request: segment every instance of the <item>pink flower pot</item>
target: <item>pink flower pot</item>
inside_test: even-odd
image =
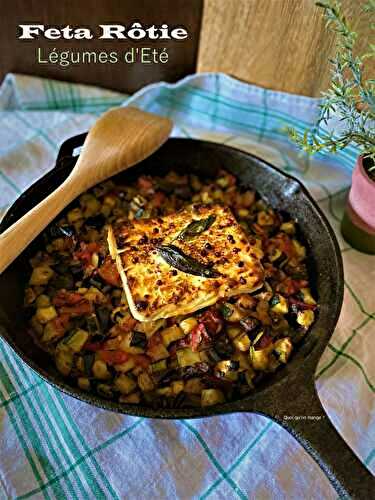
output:
[[[364,158],[359,156],[352,177],[352,185],[350,190],[345,213],[341,226],[341,230],[344,237],[347,242],[356,249],[365,253],[375,254],[375,183],[367,174],[363,165]]]

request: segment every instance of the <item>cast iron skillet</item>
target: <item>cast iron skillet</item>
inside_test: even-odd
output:
[[[288,430],[303,446],[317,462],[326,474],[340,496],[350,495],[357,498],[369,498],[374,479],[336,431],[325,414],[317,395],[314,383],[314,374],[317,363],[331,336],[339,316],[343,298],[343,272],[341,256],[335,237],[324,216],[299,181],[285,174],[259,158],[229,147],[208,142],[186,139],[171,139],[149,159],[116,177],[129,181],[144,173],[165,174],[170,168],[180,172],[193,171],[213,176],[218,168],[224,168],[234,173],[244,185],[253,187],[275,208],[286,212],[299,222],[302,237],[311,249],[310,262],[310,271],[320,306],[318,319],[302,344],[288,364],[264,382],[252,395],[237,401],[209,408],[177,409],[156,409],[140,406],[119,404],[82,391],[68,384],[56,370],[48,356],[36,347],[26,332],[25,321],[21,315],[25,278],[29,271],[28,257],[37,249],[40,242],[38,237],[0,277],[0,334],[29,367],[49,383],[66,393],[90,404],[116,412],[145,417],[173,419],[202,417],[235,412],[254,412],[268,416]],[[82,134],[66,141],[60,149],[55,168],[23,193],[9,210],[0,226],[1,233],[54,189],[66,178],[77,158],[73,151],[83,144],[86,135]]]

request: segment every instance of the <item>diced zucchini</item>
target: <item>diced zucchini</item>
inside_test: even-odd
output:
[[[215,375],[219,377],[223,377],[229,380],[233,381],[237,380],[238,376],[239,362],[231,359],[232,360],[223,360],[219,362],[215,365],[214,370]]]
[[[137,379],[140,389],[144,392],[148,392],[153,390],[154,389],[154,385],[153,381],[150,376],[147,372],[143,372],[138,375],[138,379]]]
[[[194,394],[201,394],[201,393],[204,388],[203,384],[200,378],[192,378],[188,380],[187,380],[184,385],[184,392]]]
[[[103,203],[106,205],[110,206],[111,208],[115,207],[117,202],[117,198],[113,195],[106,195],[104,198]]]
[[[301,294],[303,299],[303,302],[310,305],[316,305],[316,302],[314,298],[312,297],[311,292],[309,288],[301,288],[300,291]]]
[[[131,393],[137,387],[137,383],[133,379],[128,376],[124,374],[121,374],[115,379],[114,384],[115,388],[122,394],[126,395]]]
[[[160,343],[153,346],[147,350],[147,354],[151,357],[153,361],[156,361],[167,358],[169,357],[169,353],[164,344]]]
[[[167,368],[167,361],[164,359],[157,362],[151,364],[150,367],[152,373],[155,373],[166,370]]]
[[[221,311],[225,319],[229,322],[238,322],[246,316],[249,313],[232,304],[225,304],[221,307]]]
[[[179,381],[174,381],[171,383],[171,387],[174,395],[177,395],[184,390],[184,385],[185,385],[183,380],[177,380]]]
[[[198,322],[195,317],[190,317],[183,320],[179,323],[179,327],[180,327],[184,334],[186,334],[190,333],[193,329],[198,323]]]
[[[233,340],[233,345],[234,343],[235,347],[241,351],[248,351],[250,348],[250,344],[251,346],[250,340],[247,334],[244,333],[238,336]]]
[[[274,247],[268,255],[268,258],[270,262],[274,262],[278,260],[282,255],[282,251],[279,249],[275,247]]]
[[[49,281],[52,277],[54,273],[53,269],[49,266],[45,265],[41,266],[39,266],[34,268],[31,275],[29,283],[33,286],[38,286],[47,285]]]
[[[292,241],[294,248],[295,251],[299,259],[304,259],[306,256],[306,248],[297,241],[298,240],[293,239]]]
[[[225,398],[223,392],[217,389],[206,389],[202,391],[201,396],[201,406],[203,407],[210,406],[225,402]]]
[[[252,367],[256,370],[264,371],[268,368],[269,360],[269,355],[273,348],[273,344],[270,344],[267,348],[256,350],[252,347],[250,349],[250,358],[252,365]]]
[[[123,363],[114,365],[115,370],[122,373],[125,373],[131,370],[135,367],[135,362],[133,358],[130,358],[130,359]]]
[[[98,379],[101,380],[107,380],[111,378],[111,375],[109,371],[105,362],[101,360],[96,360],[93,364],[92,368],[93,376]]]
[[[243,329],[241,327],[237,326],[231,326],[227,328],[226,332],[230,339],[231,338],[233,340],[242,333],[243,333]]]
[[[46,294],[42,294],[38,296],[35,302],[35,304],[37,308],[42,308],[50,306],[50,300],[49,296],[45,295]]]
[[[272,298],[270,302],[272,312],[279,314],[287,314],[288,312],[288,303],[287,299],[280,294],[275,294]]]
[[[170,327],[163,330],[162,329],[161,335],[163,342],[164,346],[167,347],[170,343],[180,339],[184,337],[186,335],[185,334],[182,329],[178,326],[174,325]]]
[[[64,331],[60,329],[57,329],[54,321],[51,321],[46,323],[43,331],[42,342],[44,343],[48,343],[53,341],[64,335]]]
[[[283,363],[287,363],[293,348],[293,345],[290,338],[289,337],[285,337],[276,341],[274,345],[274,350],[278,355],[278,359]]]
[[[82,329],[79,329],[71,335],[65,343],[65,344],[72,352],[77,353],[79,352],[87,341],[89,336],[88,332]]]
[[[177,350],[176,353],[177,357],[179,366],[181,367],[194,365],[196,363],[201,361],[201,358],[199,352],[194,352],[189,348],[183,348],[185,349]]]
[[[295,233],[295,223],[292,221],[288,221],[290,222],[285,222],[280,226],[280,230],[284,232],[289,235],[294,235]]]
[[[166,387],[158,388],[156,391],[157,394],[161,396],[170,397],[174,396],[174,394],[172,388],[173,387],[168,386]]]
[[[314,321],[315,317],[314,312],[311,310],[305,310],[303,311],[299,311],[297,314],[297,323],[302,326],[306,329],[308,329]]]
[[[83,210],[83,213],[85,218],[90,217],[96,214],[100,210],[101,206],[101,205],[97,198],[91,194],[87,193],[84,193],[80,198],[80,203]]]
[[[90,388],[90,380],[86,377],[79,377],[77,380],[78,386],[83,390],[88,391]]]
[[[73,354],[69,349],[65,348],[58,348],[56,349],[55,360],[56,366],[59,372],[63,374],[64,376],[68,376],[70,373],[73,366]]]
[[[120,403],[135,404],[139,404],[140,402],[140,394],[138,393],[133,393],[131,394],[126,396],[122,395],[119,397],[119,401]]]
[[[45,324],[53,319],[58,315],[54,306],[49,306],[47,307],[38,308],[35,315],[37,320],[42,324]]]
[[[83,217],[83,214],[80,208],[75,208],[71,210],[70,210],[67,215],[68,222],[72,224],[73,223],[80,221]]]

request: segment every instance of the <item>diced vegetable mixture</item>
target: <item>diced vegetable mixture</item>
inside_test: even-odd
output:
[[[298,238],[297,222],[269,207],[254,191],[240,187],[235,177],[228,172],[220,171],[216,179],[202,179],[194,175],[180,175],[172,171],[164,177],[141,176],[134,184],[126,186],[107,181],[79,197],[74,207],[44,232],[45,247],[31,259],[32,272],[25,293],[25,308],[30,321],[30,333],[38,344],[53,356],[57,369],[82,389],[119,402],[171,408],[209,406],[243,397],[254,389],[259,381],[288,362],[295,346],[306,334],[315,320],[318,305],[311,291],[306,264],[306,248]],[[107,224],[120,224],[129,219],[145,218],[172,213],[190,203],[222,203],[230,207],[239,222],[247,232],[250,243],[258,248],[266,277],[264,287],[252,294],[243,294],[188,315],[150,322],[138,322],[131,316],[116,267],[109,255],[107,240]]]

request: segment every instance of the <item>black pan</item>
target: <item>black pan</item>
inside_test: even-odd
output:
[[[140,406],[120,404],[84,392],[68,384],[57,371],[48,356],[37,348],[26,333],[25,321],[21,315],[25,278],[29,271],[28,257],[41,245],[38,237],[0,277],[0,334],[26,364],[45,380],[60,390],[87,403],[116,412],[145,417],[172,419],[203,417],[236,412],[253,412],[268,416],[288,430],[303,446],[318,463],[340,495],[368,499],[375,490],[374,479],[336,431],[325,414],[317,395],[314,383],[314,374],[318,361],[334,330],[341,309],[343,297],[343,271],[341,255],[333,232],[322,213],[300,182],[277,169],[259,158],[229,147],[199,140],[181,139],[171,139],[151,157],[135,167],[116,177],[130,181],[145,173],[166,173],[170,168],[182,172],[193,171],[213,177],[218,168],[224,168],[237,176],[243,185],[254,188],[275,208],[286,212],[299,222],[303,238],[310,248],[309,265],[314,287],[320,303],[320,310],[318,319],[302,344],[288,364],[262,383],[252,395],[237,401],[208,408],[176,409],[156,409]],[[82,134],[66,141],[60,149],[55,168],[29,188],[11,207],[0,225],[0,233],[7,228],[51,192],[67,177],[77,158],[74,151],[83,144],[86,135]]]

